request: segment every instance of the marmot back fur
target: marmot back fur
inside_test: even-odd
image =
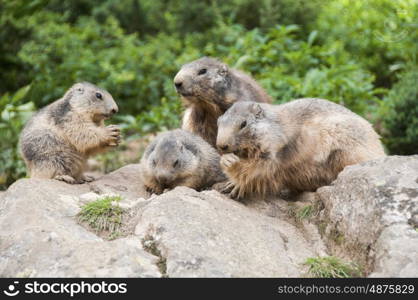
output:
[[[189,132],[179,129],[166,132],[159,134],[147,148],[141,160],[141,166],[143,181],[147,191],[151,193],[161,194],[166,189],[171,189],[177,186],[185,186],[199,190],[210,187],[217,182],[224,181],[226,178],[220,167],[220,156],[215,149],[201,138]]]
[[[30,177],[62,180],[71,183],[80,183],[93,180],[83,174],[88,156],[92,155],[118,145],[120,138],[120,130],[114,125],[104,126],[104,120],[118,111],[118,107],[110,94],[106,91],[88,82],[74,84],[62,98],[41,109],[26,125],[20,136],[20,149],[28,170]]]
[[[347,165],[351,165],[385,156],[384,150],[377,134],[366,120],[340,105],[321,99],[298,99],[282,105],[259,104],[248,102],[240,102],[233,105],[219,120],[219,127],[217,139],[217,145],[220,150],[228,154],[222,156],[221,166],[231,182],[223,186],[222,191],[228,193],[233,197],[243,197],[251,195],[261,195],[278,194],[284,187],[296,192],[307,191],[314,191],[321,186],[330,184]]]
[[[215,147],[217,131],[217,119],[234,103],[238,101],[250,101],[271,103],[272,101],[269,96],[257,82],[248,75],[240,71],[230,68],[225,64],[215,59],[207,57],[204,57],[184,65],[177,74],[174,79],[174,83],[177,91],[181,96],[186,109],[183,118],[182,125],[182,129],[192,132],[199,135],[214,147]]]

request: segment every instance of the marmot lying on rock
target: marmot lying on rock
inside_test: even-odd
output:
[[[224,171],[229,178],[229,182],[221,185],[218,189],[234,198],[239,198],[247,196],[265,196],[271,194],[278,194],[283,188],[287,188],[294,192],[309,191],[314,191],[321,186],[330,184],[346,166],[385,156],[384,150],[377,134],[366,120],[340,105],[321,99],[298,99],[282,105],[261,104],[248,102],[237,102],[218,120],[217,148],[225,154],[221,159],[221,165]]]
[[[213,58],[204,57],[184,65],[177,74],[174,79],[174,83],[177,91],[180,94],[187,109],[184,114],[182,124],[182,129],[192,132],[200,136],[213,146],[216,144],[217,126],[217,119],[234,103],[238,101],[251,101],[272,103],[271,99],[259,84],[249,76],[240,71],[230,68],[225,64]]]
[[[225,176],[221,170],[220,165],[220,156],[215,149],[201,138],[189,132],[177,128],[176,130],[165,132],[158,135],[151,144],[147,147],[141,160],[141,167],[143,180],[146,190],[150,193],[161,194],[166,189],[171,189],[177,186],[185,186],[199,190],[210,187],[215,183],[226,180]]]
[[[41,109],[26,125],[20,136],[20,148],[30,176],[34,178],[52,178],[70,183],[81,183],[94,180],[83,174],[87,159],[91,155],[104,151],[109,147],[117,146],[120,140],[120,132],[118,127],[114,125],[104,126],[104,121],[118,111],[118,107],[110,94],[106,91],[90,83],[84,82],[73,85],[62,98]]]

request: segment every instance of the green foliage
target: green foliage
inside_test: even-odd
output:
[[[417,68],[418,38],[418,2],[414,0],[379,0],[359,1],[339,0],[313,1],[295,0],[206,0],[202,1],[182,0],[123,0],[81,0],[69,1],[47,0],[0,0],[0,92],[2,114],[14,110],[14,121],[2,120],[2,135],[12,136],[2,147],[1,175],[3,188],[24,175],[23,165],[17,154],[17,136],[26,118],[34,108],[32,102],[38,109],[61,97],[74,82],[84,80],[93,82],[111,91],[121,110],[112,122],[121,123],[125,136],[139,136],[179,126],[182,107],[171,81],[181,65],[204,55],[219,57],[234,67],[250,73],[262,84],[278,104],[300,97],[320,97],[342,104],[365,117],[379,119],[378,126],[390,151],[399,154],[416,153],[416,110],[413,104],[416,83],[406,75],[409,68]],[[105,162],[105,170],[110,170],[122,163],[116,152],[100,158]],[[27,85],[31,86],[25,97],[6,108],[15,92]]]
[[[44,105],[62,96],[66,89],[77,81],[84,80],[96,83],[109,90],[118,102],[121,111],[136,113],[146,109],[149,104],[156,105],[171,84],[171,79],[178,67],[174,62],[183,53],[181,43],[173,37],[162,35],[155,38],[151,41],[140,41],[135,34],[125,35],[117,21],[110,16],[104,24],[100,25],[93,19],[80,17],[74,25],[62,22],[59,15],[51,13],[39,14],[39,18],[34,18],[33,25],[39,27],[32,40],[26,43],[19,52],[19,56],[26,64],[31,66],[33,81],[29,99],[39,105]]]
[[[26,122],[31,116],[34,110],[34,106],[32,102],[23,103],[25,96],[30,88],[30,86],[27,86],[20,89],[15,93],[11,95],[7,93],[0,97],[0,150],[0,190],[5,188],[14,181],[25,176],[25,167],[24,163],[20,157],[18,147],[18,140],[20,132]]]
[[[228,1],[212,0],[195,1],[191,0],[174,0],[166,1],[144,0],[130,0],[126,1],[108,0],[95,5],[94,9],[85,8],[84,12],[89,10],[97,19],[102,20],[110,14],[115,15],[123,28],[129,32],[152,33],[164,32],[164,33],[185,35],[198,32],[203,33],[214,28],[221,22],[226,22],[230,24],[239,24],[248,29],[259,28],[269,28],[277,24],[295,24],[306,25],[314,20],[323,1],[315,0],[308,1],[302,0],[232,0]]]
[[[138,134],[143,135],[159,131],[180,127],[180,120],[181,106],[180,101],[170,101],[165,97],[161,99],[161,105],[152,107],[147,111],[142,112],[135,117],[131,115],[124,115],[116,118],[122,123],[121,128],[128,136],[134,136]]]
[[[316,21],[311,24],[311,28],[320,32],[321,39],[327,43],[339,41],[348,52],[364,67],[376,75],[378,86],[389,87],[396,81],[396,73],[405,68],[406,64],[411,61],[417,64],[418,42],[418,2],[414,0],[372,0],[364,1],[334,0],[324,6]]]
[[[26,73],[25,66],[24,64],[16,55],[24,41],[28,39],[30,31],[25,22],[14,15],[20,10],[20,7],[16,7],[16,3],[14,1],[0,0],[0,69],[2,70],[0,73],[0,95],[9,91],[10,92],[15,91],[20,87],[28,83],[29,79]]]
[[[277,26],[264,33],[257,29],[247,31],[239,26],[231,27],[227,26],[218,28],[215,35],[222,38],[206,45],[205,51],[209,55],[222,57],[232,65],[236,67],[247,71],[256,77],[278,103],[286,102],[292,99],[303,97],[321,97],[345,105],[357,113],[365,114],[372,105],[379,101],[376,95],[385,91],[381,89],[375,89],[373,82],[375,76],[355,63],[348,53],[342,49],[340,43],[336,42],[324,45],[320,45],[316,43],[317,32],[312,32],[305,40],[301,38],[299,27],[294,26]]]
[[[123,199],[119,196],[106,196],[99,199],[88,203],[83,206],[78,216],[78,221],[81,223],[85,223],[97,232],[100,233],[105,231],[108,232],[110,237],[115,237],[118,233],[122,224],[122,218],[123,210],[118,203]]]
[[[384,141],[391,154],[409,155],[418,153],[418,69],[414,69],[404,74],[390,92],[384,101],[386,106],[382,108],[381,112],[383,120],[383,124],[385,129],[384,134]]]
[[[323,257],[309,258],[305,261],[304,265],[308,266],[308,274],[310,277],[321,278],[340,278],[361,277],[361,271],[358,266],[352,263],[348,263],[343,261],[336,257],[329,256],[327,257]]]

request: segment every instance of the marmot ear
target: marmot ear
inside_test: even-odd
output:
[[[83,94],[84,92],[84,87],[82,83],[77,83],[74,85],[73,86],[71,90],[75,91],[76,93]]]
[[[219,69],[218,72],[220,75],[225,76],[227,73],[228,75],[228,66],[226,64],[222,64]]]
[[[265,113],[264,115],[264,111],[263,109],[259,104],[255,103],[256,104],[251,105],[251,109],[250,109],[252,113],[257,117],[255,118],[260,118],[264,117]]]

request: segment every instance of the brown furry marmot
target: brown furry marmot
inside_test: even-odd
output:
[[[284,187],[294,192],[309,191],[314,191],[319,187],[330,184],[346,166],[385,156],[384,150],[378,136],[369,122],[344,107],[326,100],[318,99],[298,99],[282,105],[261,104],[248,102],[240,102],[233,105],[218,121],[219,126],[217,140],[217,146],[224,154],[221,159],[221,165],[225,173],[229,178],[229,182],[218,188],[222,192],[229,193],[232,198],[239,198],[249,196],[264,196],[278,194]]]
[[[248,75],[240,71],[230,68],[225,64],[214,58],[204,57],[184,65],[177,74],[174,79],[174,83],[177,91],[181,96],[186,109],[183,118],[182,125],[182,129],[186,130],[199,135],[214,147],[216,143],[217,127],[217,119],[234,103],[238,101],[251,101],[272,103],[271,99],[259,84]]]
[[[143,182],[147,191],[150,193],[161,194],[166,189],[171,189],[177,186],[185,186],[199,190],[211,187],[214,183],[227,180],[220,167],[220,156],[215,149],[201,138],[189,132],[177,128],[176,130],[165,132],[158,135],[145,151],[140,163],[142,172]]]
[[[105,126],[103,121],[118,111],[118,107],[110,94],[106,91],[88,82],[74,84],[63,97],[40,110],[26,125],[20,136],[20,149],[28,170],[30,177],[62,180],[68,183],[82,183],[94,179],[83,174],[87,158],[91,155],[101,152],[110,147],[117,146],[120,140],[120,132],[118,127],[114,125]]]

